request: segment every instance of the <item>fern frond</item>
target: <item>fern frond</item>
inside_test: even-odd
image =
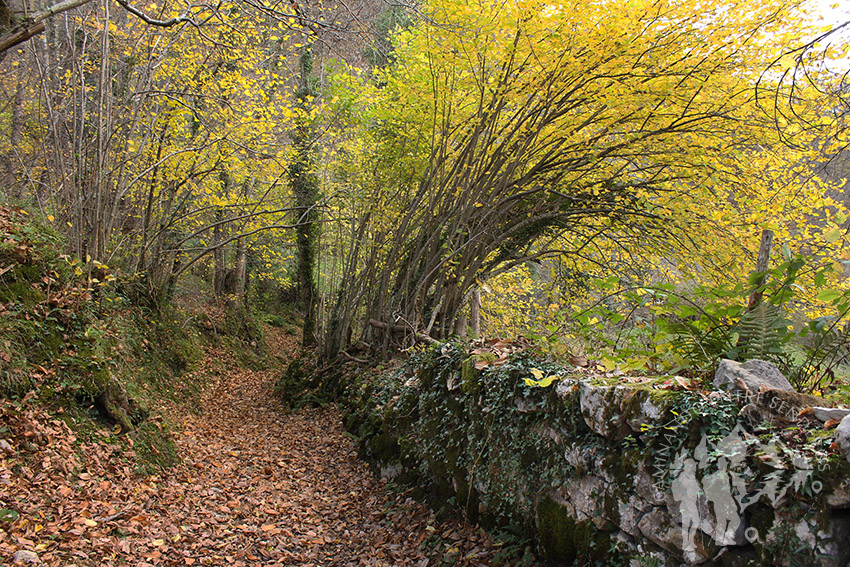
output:
[[[753,309],[743,315],[737,325],[738,339],[738,346],[741,360],[756,358],[768,359],[776,358],[782,354],[782,346],[788,323],[780,306],[766,302],[762,302]]]

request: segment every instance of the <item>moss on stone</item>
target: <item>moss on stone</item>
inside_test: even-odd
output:
[[[548,560],[561,561],[568,564],[575,562],[578,556],[574,540],[576,529],[576,523],[564,507],[547,497],[538,504],[537,511],[537,527],[538,539],[544,558]]]
[[[480,384],[479,379],[480,375],[480,371],[475,368],[475,363],[483,359],[484,355],[473,355],[464,360],[461,366],[461,388],[464,393],[471,395],[477,393],[480,388]]]
[[[399,444],[397,439],[386,431],[382,431],[377,435],[371,438],[369,442],[370,451],[371,455],[379,461],[385,463],[389,463],[397,461],[401,453]]]
[[[611,538],[609,533],[599,530],[591,521],[577,522],[571,517],[567,509],[547,496],[536,507],[538,540],[544,559],[569,565],[578,563],[583,560],[587,561],[591,564],[605,564],[608,552],[611,548]]]

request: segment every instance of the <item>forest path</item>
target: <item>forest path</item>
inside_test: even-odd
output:
[[[202,396],[200,412],[190,414],[174,407],[169,414],[182,463],[153,476],[135,476],[115,445],[104,447],[103,442],[84,444],[86,460],[61,472],[54,462],[29,476],[12,474],[10,488],[26,492],[16,498],[22,516],[11,526],[0,526],[0,565],[20,550],[36,551],[43,564],[69,566],[285,565],[290,566],[491,565],[500,548],[479,530],[463,522],[439,523],[428,509],[403,495],[389,492],[357,457],[355,443],[344,433],[338,413],[332,406],[287,415],[273,394],[272,385],[280,370],[220,372]],[[53,421],[56,442],[64,438],[59,422]]]

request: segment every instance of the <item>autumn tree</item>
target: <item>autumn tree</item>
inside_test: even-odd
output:
[[[423,7],[424,19],[395,37],[395,63],[370,86],[348,76],[340,79],[337,94],[341,110],[373,99],[361,109],[360,136],[352,137],[339,169],[356,178],[360,190],[352,206],[360,211],[350,233],[353,244],[340,254],[347,273],[324,352],[333,358],[355,331],[380,354],[423,340],[452,336],[479,282],[527,260],[557,254],[579,257],[587,250],[636,245],[706,251],[704,265],[732,265],[734,252],[727,243],[765,224],[781,224],[787,233],[803,209],[813,217],[823,216],[832,202],[824,196],[821,182],[806,173],[819,150],[814,138],[792,150],[782,143],[772,119],[758,108],[755,88],[761,72],[788,43],[801,40],[800,15],[781,3],[638,2],[555,5],[530,0],[507,5],[468,5],[446,0],[436,0]],[[811,236],[802,225],[793,228],[801,238]],[[781,91],[782,85],[774,81],[768,88]]]
[[[90,3],[62,21],[53,20],[38,41],[29,42],[7,59],[3,84],[13,108],[10,143],[2,143],[7,160],[7,193],[35,198],[69,236],[75,252],[82,257],[123,267],[129,274],[137,274],[138,291],[158,302],[166,299],[177,277],[214,255],[215,288],[238,293],[243,290],[250,244],[262,230],[291,230],[293,202],[285,177],[288,155],[286,134],[295,115],[291,90],[293,69],[287,64],[294,24],[282,16],[275,19],[229,6],[196,6],[185,16],[179,5],[149,5],[137,15]]]

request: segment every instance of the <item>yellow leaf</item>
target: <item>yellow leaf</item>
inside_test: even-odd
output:
[[[824,233],[824,238],[830,243],[834,243],[840,239],[843,232],[840,228],[836,227],[826,230]]]
[[[99,524],[96,521],[89,518],[86,518],[84,521],[85,525],[89,527],[95,527]]]

